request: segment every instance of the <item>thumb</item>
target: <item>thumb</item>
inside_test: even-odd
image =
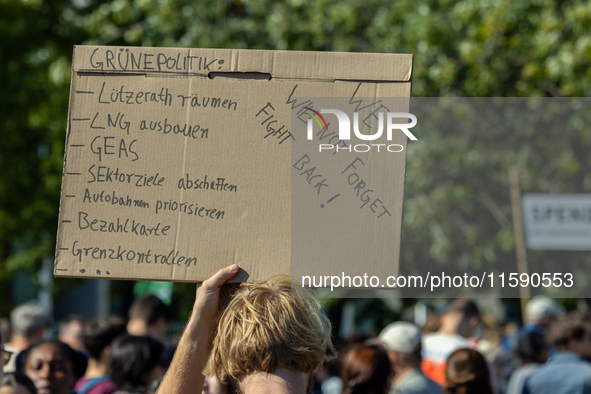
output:
[[[214,291],[220,287],[228,280],[235,276],[238,272],[239,268],[237,264],[233,264],[229,266],[220,270],[210,278],[203,282],[202,286],[205,291]]]

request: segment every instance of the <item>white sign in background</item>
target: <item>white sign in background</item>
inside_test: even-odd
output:
[[[522,203],[524,226],[527,247],[531,249],[544,250],[591,250],[591,194],[525,194],[522,199]]]

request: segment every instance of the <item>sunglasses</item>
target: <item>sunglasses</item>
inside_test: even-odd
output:
[[[3,347],[0,349],[2,352],[4,361],[4,365],[8,364],[9,361],[13,353],[14,352],[8,351]]]

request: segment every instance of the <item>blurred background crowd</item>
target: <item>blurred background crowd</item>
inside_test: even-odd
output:
[[[584,311],[567,311],[554,300],[544,296],[538,296],[527,301],[523,325],[508,324],[492,319],[486,309],[471,300],[462,298],[446,300],[442,313],[431,313],[423,327],[403,319],[391,323],[377,331],[356,331],[345,337],[334,334],[339,354],[314,373],[314,394],[376,393],[458,394],[585,393],[591,388],[591,317]],[[126,319],[113,315],[90,317],[71,315],[54,324],[47,312],[34,301],[19,305],[11,311],[10,318],[2,320],[3,357],[5,361],[0,393],[69,394],[155,393],[161,380],[173,357],[180,332],[169,330],[170,315],[168,307],[153,293],[133,300]],[[227,383],[210,376],[206,378],[202,393],[221,394],[232,392]]]
[[[588,96],[591,88],[591,37],[588,28],[591,18],[591,3],[583,0],[423,0],[349,0],[341,2],[288,0],[8,0],[0,2],[0,131],[0,298],[9,302],[0,304],[0,311],[5,317],[12,307],[36,296],[41,288],[44,306],[54,300],[56,319],[64,318],[76,301],[89,296],[93,312],[125,314],[133,296],[133,283],[92,284],[67,280],[51,281],[58,218],[73,46],[84,44],[146,46],[402,53],[413,53],[412,97],[573,97]],[[584,124],[574,132],[558,127],[508,131],[504,126],[486,131],[421,129],[419,140],[408,143],[400,266],[405,275],[426,274],[416,270],[428,264],[480,275],[502,265],[517,273],[508,170],[515,165],[519,170],[521,193],[591,193],[591,129]],[[550,262],[580,278],[588,275],[591,258],[588,252],[528,251],[529,269],[536,273]],[[172,292],[174,315],[183,316],[190,311],[193,286],[178,283]],[[65,293],[77,286],[86,286],[86,292]],[[573,289],[562,297],[579,297],[578,289]]]

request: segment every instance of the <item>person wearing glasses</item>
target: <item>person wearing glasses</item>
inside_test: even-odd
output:
[[[13,352],[10,351],[6,349],[4,345],[3,340],[1,333],[0,334],[0,344],[2,345],[0,348],[0,352],[2,357],[3,363],[2,365],[3,367],[7,365],[11,359]],[[2,381],[4,372],[3,371],[4,368],[0,368],[0,382]]]
[[[4,343],[4,349],[12,352],[15,356],[34,343],[43,339],[44,334],[50,323],[50,318],[46,311],[34,301],[19,305],[10,313],[10,320],[13,332],[10,342]],[[4,372],[15,372],[15,357],[12,357],[4,368]]]

